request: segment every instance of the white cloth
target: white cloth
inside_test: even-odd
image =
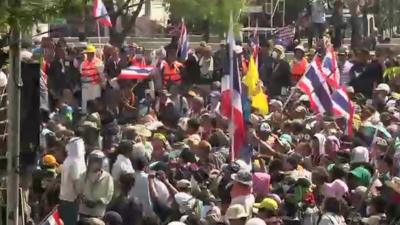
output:
[[[119,180],[120,175],[126,173],[134,173],[134,170],[132,166],[131,162],[128,158],[123,155],[119,154],[112,168],[112,172],[111,173],[114,179],[115,180]]]
[[[88,83],[90,84],[82,84],[82,110],[85,114],[87,111],[87,102],[91,100],[94,100],[100,97],[101,97],[101,86],[98,84],[92,84]]]
[[[135,180],[135,184],[132,188],[130,192],[130,196],[138,198],[143,207],[143,211],[144,215],[150,215],[153,211],[152,207],[152,203],[149,188],[148,174],[142,171],[136,171],[134,174]]]
[[[351,61],[346,60],[343,66],[341,73],[342,84],[343,84],[347,85],[350,81],[351,79],[350,75],[350,71],[353,66],[353,63],[349,62]]]
[[[312,0],[311,7],[311,19],[312,23],[324,23],[326,22],[325,9],[325,2],[322,0]]]
[[[244,195],[238,196],[232,199],[230,205],[239,204],[243,205],[245,208],[247,213],[250,215],[252,214],[253,205],[255,204],[255,198],[253,194],[247,194],[249,195]]]
[[[346,225],[346,223],[343,217],[335,214],[330,213],[327,213],[323,214],[320,223],[319,221],[319,225]]]
[[[76,137],[72,138],[66,146],[66,150],[68,155],[63,164],[61,168],[61,177],[60,194],[59,196],[60,200],[68,201],[73,202],[77,198],[78,190],[76,189],[78,181],[82,174],[86,171],[85,156],[85,148],[83,140],[80,138]]]

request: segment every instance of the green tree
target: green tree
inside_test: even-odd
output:
[[[119,46],[124,42],[125,37],[133,31],[135,27],[136,21],[144,5],[146,0],[105,0],[104,2],[107,8],[112,24],[116,25],[118,19],[121,19],[122,25],[122,30],[118,31],[114,25],[110,30],[110,39],[111,37],[110,43]]]
[[[245,2],[244,0],[176,0],[166,0],[166,7],[171,14],[171,19],[174,21],[178,21],[182,18],[184,18],[186,22],[191,29],[205,35],[205,39],[207,39],[210,32],[215,33],[221,35],[227,32],[229,22],[229,18],[230,12],[233,12],[233,15],[238,15],[240,9],[244,6]]]

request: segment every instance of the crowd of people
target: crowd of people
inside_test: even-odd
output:
[[[221,114],[221,78],[223,74],[226,44],[222,43],[215,53],[206,42],[189,52],[187,59],[179,60],[175,43],[148,53],[133,43],[120,48],[107,45],[100,49],[83,42],[72,47],[60,38],[57,43],[47,39],[31,48],[26,48],[21,55],[27,60],[36,59],[41,62],[41,100],[42,128],[40,140],[41,156],[29,187],[28,209],[24,210],[31,222],[38,223],[56,209],[65,225],[158,225],[162,224],[177,225],[289,225],[400,224],[400,76],[384,76],[384,70],[400,65],[400,60],[388,49],[378,49],[375,53],[363,48],[349,49],[342,47],[337,49],[338,67],[341,73],[341,83],[347,85],[347,91],[355,106],[352,136],[345,132],[343,119],[329,115],[317,115],[311,110],[309,98],[295,88],[315,54],[324,54],[320,48],[306,50],[301,44],[295,48],[293,59],[287,59],[285,47],[261,39],[258,55],[259,74],[269,98],[269,111],[266,115],[254,109],[246,112],[246,146],[251,152],[251,162],[239,158],[230,160],[229,120]],[[143,67],[152,65],[154,69],[148,78],[139,80],[119,79],[122,70],[130,66]],[[250,47],[238,43],[234,51],[242,57],[241,74],[246,75],[248,60],[252,55]]]

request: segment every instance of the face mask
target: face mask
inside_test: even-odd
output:
[[[271,56],[273,59],[277,59],[278,57],[278,53],[275,51],[273,51],[271,55]]]

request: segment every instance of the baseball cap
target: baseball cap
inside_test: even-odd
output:
[[[274,199],[267,197],[268,198],[264,198],[260,203],[255,203],[253,206],[254,208],[270,210],[270,211],[274,211],[278,210],[278,204]]]
[[[375,91],[383,91],[387,93],[388,95],[390,92],[390,86],[388,84],[384,83],[380,83],[375,89]]]

